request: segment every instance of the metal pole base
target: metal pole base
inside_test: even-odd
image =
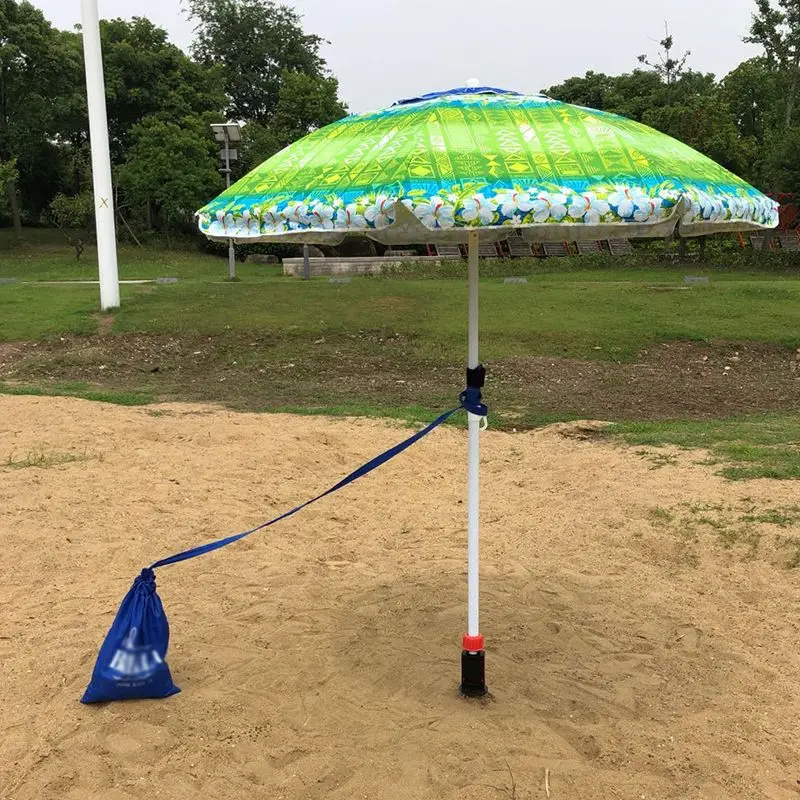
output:
[[[473,698],[486,696],[488,689],[485,680],[485,651],[470,652],[463,650],[461,660],[461,674],[462,678],[460,688],[461,694],[467,697]]]

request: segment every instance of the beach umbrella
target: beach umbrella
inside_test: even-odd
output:
[[[778,204],[710,159],[669,136],[620,116],[536,96],[488,87],[466,87],[407,99],[377,111],[354,115],[313,132],[269,159],[197,212],[200,230],[211,239],[337,245],[352,235],[365,236],[385,245],[468,243],[468,352],[467,391],[461,396],[468,411],[468,627],[462,643],[462,691],[471,696],[485,693],[484,643],[479,624],[479,434],[486,411],[480,400],[485,373],[478,356],[478,245],[480,240],[495,242],[515,236],[534,242],[705,236],[712,233],[769,230],[778,224]]]

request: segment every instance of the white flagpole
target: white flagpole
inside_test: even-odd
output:
[[[98,254],[101,310],[106,310],[119,307],[120,299],[113,196],[106,102],[97,0],[81,0],[82,26],[90,133]]]

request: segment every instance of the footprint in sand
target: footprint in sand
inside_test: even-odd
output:
[[[125,733],[110,733],[105,738],[105,746],[110,753],[122,760],[133,761],[151,762],[154,751],[163,746],[167,743],[167,737],[161,728],[143,723],[127,723],[125,727]]]
[[[678,648],[688,652],[694,652],[698,650],[701,644],[703,637],[703,632],[697,627],[690,625],[681,625],[673,630],[666,646],[670,649]]]

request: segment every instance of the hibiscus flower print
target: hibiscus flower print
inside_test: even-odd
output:
[[[713,222],[724,220],[726,215],[726,210],[720,197],[701,194],[700,203],[701,204],[703,217],[706,221]]]
[[[476,222],[481,225],[491,225],[495,218],[495,213],[497,209],[497,204],[493,203],[482,194],[476,194],[471,198],[464,201],[462,215],[463,220],[469,223]]]
[[[394,221],[394,204],[396,201],[386,195],[379,195],[375,198],[375,202],[367,207],[364,214],[365,220],[377,229],[383,229],[391,225]]]
[[[311,208],[310,221],[314,228],[325,230],[332,230],[334,227],[334,217],[335,209],[330,205],[318,203]]]
[[[524,216],[533,209],[534,203],[531,197],[530,193],[517,190],[502,192],[495,197],[495,202],[500,209],[500,211],[503,216],[511,219],[520,214]]]
[[[453,206],[445,204],[441,198],[437,197],[432,197],[428,203],[422,203],[415,206],[413,210],[415,214],[427,228],[452,228],[455,224],[455,220],[454,216],[455,210]]]
[[[283,214],[290,230],[295,230],[308,227],[310,223],[308,208],[307,204],[299,203],[291,203],[284,209]]]
[[[636,199],[634,215],[633,216],[635,221],[642,223],[659,220],[663,215],[661,198],[652,198],[642,197]]]
[[[258,221],[253,219],[251,212],[246,208],[242,213],[240,217],[236,219],[235,228],[236,234],[243,237],[256,236],[260,234]]]
[[[274,205],[262,213],[262,222],[266,231],[271,232],[284,232],[287,228],[287,224],[285,219],[276,206]]]
[[[591,192],[581,195],[572,195],[569,199],[570,204],[568,210],[569,216],[575,220],[581,220],[587,224],[596,225],[600,224],[602,218],[610,212],[610,206],[607,201],[598,199],[597,195]]]
[[[568,199],[566,195],[562,194],[554,194],[542,193],[533,201],[533,213],[535,222],[540,223],[545,223],[551,218],[559,222],[563,220],[567,215],[567,205]]]
[[[337,210],[335,224],[336,228],[352,230],[353,229],[362,229],[367,227],[367,221],[364,215],[358,213],[358,206],[355,204],[350,204]]]
[[[642,190],[634,188],[621,186],[616,186],[614,192],[609,196],[608,201],[611,206],[615,208],[618,216],[623,219],[629,219],[633,217],[637,210],[637,202],[648,199]]]

